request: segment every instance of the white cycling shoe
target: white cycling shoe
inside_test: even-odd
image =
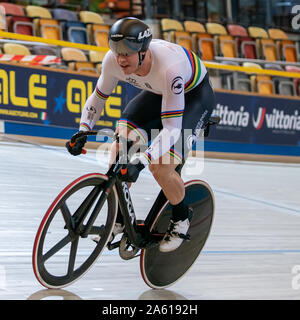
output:
[[[176,222],[172,220],[170,220],[170,224],[168,229],[163,239],[160,244],[159,249],[162,252],[169,252],[175,250],[181,245],[184,240],[188,240],[190,235],[186,235],[190,225],[190,221],[187,217],[184,221],[180,220]]]
[[[120,223],[115,223],[113,230],[113,231],[110,237],[109,242],[113,241],[113,239],[117,236],[115,235],[119,234],[123,233],[124,229],[124,225],[123,225]],[[100,241],[100,237],[101,236],[97,235],[93,237],[92,236],[92,240],[98,243]]]
[[[170,252],[177,249],[181,245],[184,240],[190,240],[190,236],[191,235],[187,234],[193,214],[193,212],[190,208],[188,217],[184,220],[181,220],[174,222],[171,218],[170,223],[168,229],[164,237],[159,246],[159,250],[162,252]]]

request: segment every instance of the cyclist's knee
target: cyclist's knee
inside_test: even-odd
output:
[[[175,169],[173,165],[167,164],[150,164],[149,167],[149,169],[153,176],[156,180],[159,179],[166,177],[170,174],[170,172],[174,171]]]

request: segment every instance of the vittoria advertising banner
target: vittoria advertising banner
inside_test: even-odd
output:
[[[211,130],[208,140],[216,140],[220,141],[261,144],[273,145],[300,146],[300,99],[289,99],[278,97],[273,97],[248,95],[216,92],[216,106],[213,114],[221,116],[221,122]]]

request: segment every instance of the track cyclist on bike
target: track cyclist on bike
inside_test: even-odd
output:
[[[109,45],[110,49],[105,56],[102,65],[102,71],[94,91],[85,103],[82,113],[79,132],[91,130],[100,117],[101,113],[106,101],[116,86],[119,80],[127,82],[143,90],[130,101],[122,113],[116,129],[119,135],[132,138],[133,132],[140,141],[145,141],[149,138],[150,144],[146,152],[141,153],[138,159],[128,164],[126,175],[120,177],[124,182],[135,182],[141,172],[147,165],[172,206],[172,217],[166,234],[160,244],[160,251],[167,252],[177,249],[187,237],[187,233],[192,217],[192,210],[184,203],[185,189],[183,180],[175,169],[188,155],[193,140],[184,133],[184,129],[192,132],[205,126],[212,112],[215,102],[214,94],[209,82],[209,78],[206,68],[200,59],[192,52],[179,45],[158,39],[152,39],[152,35],[149,27],[139,19],[128,17],[119,20],[112,25],[109,34]],[[86,141],[86,137],[82,136],[72,148],[67,141],[66,146],[69,152],[74,155],[79,155]],[[122,216],[119,209],[113,236],[123,231]],[[112,144],[111,165],[114,163],[119,146],[116,141]],[[153,137],[153,128],[157,134]]]

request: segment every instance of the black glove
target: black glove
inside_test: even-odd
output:
[[[121,169],[119,176],[120,180],[127,182],[136,182],[137,179],[139,175],[140,171],[141,171],[146,167],[140,162],[136,163],[138,164],[129,163],[125,169]]]
[[[81,154],[84,146],[87,140],[87,136],[85,135],[83,135],[83,131],[80,131],[73,135],[70,141],[66,142],[66,147],[70,154],[76,156]]]

